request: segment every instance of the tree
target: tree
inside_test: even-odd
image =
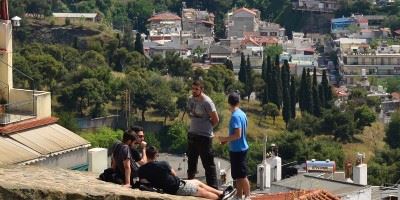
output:
[[[267,74],[268,76],[267,71],[267,59],[271,59],[269,57],[268,58],[263,60],[262,67],[261,78],[263,79],[264,83],[262,99],[262,102],[261,102],[263,105],[267,103],[269,99],[268,98],[268,90],[269,84],[266,82],[268,81]]]
[[[107,64],[103,55],[93,50],[91,50],[86,52],[85,52],[82,57],[82,64],[84,65],[92,68],[101,67],[107,66]]]
[[[240,68],[238,76],[239,81],[246,87],[248,86],[246,86],[248,82],[247,78],[246,65],[246,61],[245,57],[243,53],[241,53],[241,57]],[[247,94],[242,94],[242,99],[245,95]]]
[[[303,93],[304,99],[304,107],[305,111],[311,114],[313,114],[313,98],[311,88],[311,83],[312,85],[310,74],[310,69],[308,69],[306,75],[305,79],[304,94]]]
[[[294,76],[291,76],[290,93],[290,99],[291,107],[290,105],[291,111],[291,118],[294,119],[296,118],[296,109],[297,97],[296,82]]]
[[[262,108],[263,112],[263,116],[271,116],[273,119],[273,124],[275,124],[275,118],[280,115],[278,114],[280,113],[278,107],[277,108],[276,104],[272,103],[269,103],[265,105],[264,104]]]
[[[278,56],[283,52],[283,49],[281,45],[276,45],[278,46],[269,46],[264,49],[264,54],[271,57]]]
[[[135,47],[134,46],[135,51],[136,51],[142,54],[143,56],[144,54],[143,43],[140,32],[137,32],[136,34],[135,41],[135,45],[134,43]]]
[[[363,106],[356,108],[355,112],[354,113],[354,118],[356,125],[357,129],[363,129],[364,126],[370,126],[372,122],[374,122],[376,118],[375,113],[375,112],[370,109],[367,105],[363,105]]]
[[[324,96],[321,97],[322,101],[321,100],[321,105],[326,108],[328,105],[328,104],[332,99],[332,91],[331,87],[328,82],[326,71],[327,70],[323,70],[322,78],[321,82],[320,86],[321,85],[322,92],[320,93]]]
[[[320,106],[320,101],[318,89],[317,77],[316,73],[316,69],[314,66],[313,74],[312,91],[312,99],[313,105],[312,103],[313,109],[313,115],[319,117],[321,113]]]
[[[229,59],[227,59],[224,64],[226,67],[228,69],[232,71],[235,70],[233,68],[233,64],[231,60]]]
[[[291,118],[291,104],[290,99],[291,101],[289,90],[289,80],[290,74],[288,61],[286,60],[284,60],[284,64],[283,65],[281,74],[282,80],[282,93],[283,99],[282,115],[287,127],[287,125],[289,121]]]
[[[250,100],[250,96],[253,91],[254,82],[253,79],[253,72],[249,56],[248,54],[247,58],[246,67],[246,76],[247,84],[245,85],[245,89],[246,95],[248,99],[248,101]]]
[[[304,112],[305,110],[305,100],[306,96],[305,98],[306,93],[305,95],[306,81],[306,70],[307,69],[303,68],[302,72],[300,85],[298,94],[299,100],[299,106],[301,111]]]
[[[386,141],[392,149],[400,147],[400,139],[399,141],[400,135],[400,112],[398,111],[394,113],[393,113],[391,117],[391,121],[388,126],[388,127],[385,132],[386,132]]]

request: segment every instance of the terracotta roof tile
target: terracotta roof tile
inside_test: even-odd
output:
[[[249,9],[244,7],[243,7],[241,8],[240,8],[234,11],[234,15],[235,14],[239,12],[243,12],[241,11],[249,13],[256,16],[257,15],[255,11]]]
[[[177,15],[173,13],[167,12],[163,12],[165,13],[160,13],[152,16],[152,17],[147,20],[150,21],[156,21],[173,20],[181,20],[181,18]]]
[[[38,119],[34,119],[23,121],[16,123],[10,124],[3,127],[0,127],[0,135],[4,135],[13,133],[21,131],[38,127],[56,123],[58,120],[58,118],[54,117],[48,117],[46,118]]]

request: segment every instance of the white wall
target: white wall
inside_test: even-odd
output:
[[[59,155],[48,157],[46,159],[33,164],[33,165],[49,167],[53,167],[66,168],[64,169],[75,167],[79,165],[86,164],[87,164],[87,157],[88,149],[86,148],[82,148],[80,149],[64,153]]]

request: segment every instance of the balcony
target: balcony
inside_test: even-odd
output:
[[[0,126],[4,126],[26,120],[36,118],[42,118],[51,116],[51,96],[49,92],[37,91],[28,90],[20,89],[11,89],[9,93],[9,98],[8,103],[4,104],[0,104]]]

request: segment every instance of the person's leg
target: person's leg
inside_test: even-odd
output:
[[[205,137],[201,137],[203,138],[198,142],[198,149],[203,166],[205,170],[206,179],[207,185],[208,185],[216,189],[218,189],[218,183],[217,179],[216,166],[214,160],[214,153],[212,147],[212,138]]]
[[[223,192],[207,185],[200,181],[196,179],[191,180],[194,181],[195,181],[198,186],[205,189],[206,191],[211,192],[217,195],[221,195]]]
[[[237,195],[238,197],[242,197],[242,195],[246,195],[244,196],[246,197],[250,196],[250,187],[249,182],[247,178],[246,176],[246,178],[242,178],[236,179],[237,183]]]
[[[247,177],[247,168],[245,159],[246,157],[247,151],[242,151],[244,152],[230,152],[231,170],[232,179],[233,177],[235,180],[235,187],[237,191],[236,196],[237,198],[241,199],[243,194],[248,195],[250,194],[250,188],[249,183]]]
[[[218,200],[220,198],[219,195],[216,194],[208,191],[204,188],[200,187],[198,187],[198,189],[195,195],[196,197],[200,197],[213,200]]]
[[[194,178],[197,171],[197,166],[199,154],[196,147],[196,138],[193,136],[189,134],[187,138],[188,140],[188,147],[187,151],[188,161],[187,177],[188,179],[192,179]]]

